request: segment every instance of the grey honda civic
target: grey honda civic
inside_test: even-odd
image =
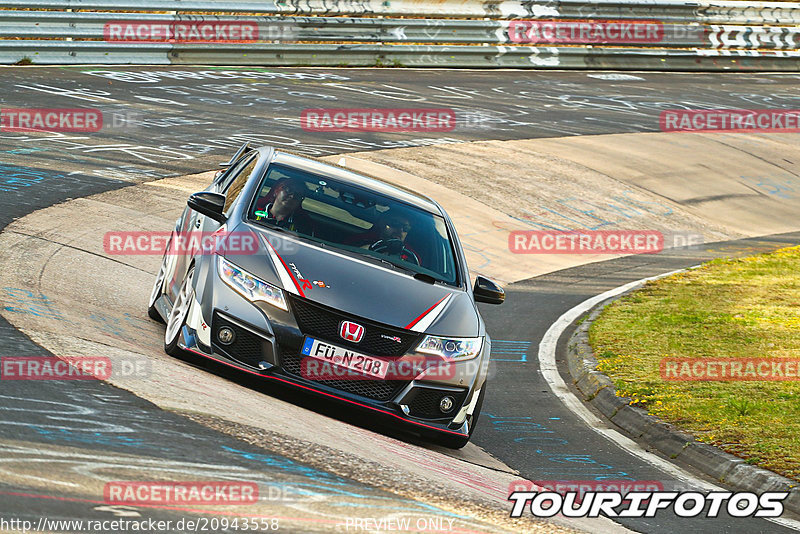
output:
[[[149,317],[166,323],[165,351],[172,356],[201,356],[266,379],[286,383],[313,395],[379,415],[428,440],[453,448],[463,447],[473,434],[485,393],[492,344],[475,302],[499,304],[505,299],[503,289],[480,275],[472,287],[462,248],[450,218],[434,200],[343,167],[267,147],[251,149],[246,143],[223,167],[206,190],[191,195],[172,232],[149,302]]]

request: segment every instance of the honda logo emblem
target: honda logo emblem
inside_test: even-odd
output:
[[[359,343],[363,336],[365,330],[363,326],[353,322],[343,321],[340,325],[340,337],[348,341],[355,343]]]

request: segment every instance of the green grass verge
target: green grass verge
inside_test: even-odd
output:
[[[696,436],[698,440],[715,445],[754,464],[800,481],[800,381],[691,381],[675,382],[662,380],[659,365],[663,358],[707,357],[724,358],[800,358],[800,246],[738,260],[714,260],[697,269],[649,283],[643,288],[609,305],[591,326],[589,339],[599,362],[598,369],[614,380],[618,396],[631,398],[633,403],[645,407],[653,414]]]

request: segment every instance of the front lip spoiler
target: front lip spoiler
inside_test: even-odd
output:
[[[403,423],[423,428],[427,431],[433,431],[458,436],[468,436],[467,425],[463,423],[459,430],[455,431],[403,417],[395,413],[313,388],[293,381],[287,378],[270,374],[266,374],[243,367],[222,359],[216,355],[206,353],[197,345],[196,336],[192,335],[188,326],[184,326],[181,336],[180,345],[182,349],[241,371],[266,379],[274,380],[279,382],[310,391],[316,394],[332,398],[338,401],[343,402],[399,419]],[[187,345],[186,340],[191,340],[191,346]]]

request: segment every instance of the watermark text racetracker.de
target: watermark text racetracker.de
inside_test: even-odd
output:
[[[250,255],[258,253],[261,242],[255,233],[248,231],[235,231],[231,232],[220,229],[213,232],[195,231],[110,231],[104,234],[103,247],[106,254],[111,255],[205,255],[209,254]],[[298,245],[290,240],[279,241],[271,238],[270,242],[275,250],[282,252],[294,252]]]
[[[702,234],[680,232],[672,233],[664,233],[654,230],[573,230],[569,231],[541,230],[514,230],[509,233],[508,240],[509,251],[516,254],[653,254],[669,248],[700,245],[704,240]]]
[[[152,363],[148,358],[133,356],[127,356],[111,358],[104,356],[1,356],[0,361],[0,380],[77,380],[142,379],[151,377]]]
[[[578,494],[576,502],[580,502],[584,494],[591,492],[618,492],[623,496],[631,492],[654,491],[664,491],[664,483],[658,480],[637,480],[617,479],[587,480],[541,480],[531,481],[523,480],[510,483],[508,489],[509,493],[520,492],[533,492],[544,490],[558,493],[563,496],[574,491]]]
[[[250,505],[259,501],[259,488],[256,483],[245,481],[181,481],[177,482],[161,481],[114,481],[104,484],[104,499],[107,504],[150,505]]]
[[[660,113],[660,129],[665,132],[694,131],[758,132],[800,132],[800,110],[764,109],[749,110],[745,109],[715,109],[711,110],[665,110]]]
[[[382,358],[363,355],[344,350],[342,355],[329,352],[303,358],[301,362],[301,377],[311,380],[377,380],[408,381],[417,379],[440,380],[454,378],[458,372],[471,372],[482,364],[478,361],[472,360],[459,362],[445,361],[438,357],[418,354],[406,355],[400,358]]]
[[[300,126],[304,131],[315,132],[329,131],[334,132],[450,132],[456,128],[456,115],[454,110],[449,108],[307,108],[302,111],[300,118]]]
[[[109,111],[105,112],[95,108],[0,108],[0,132],[22,132],[37,131],[63,133],[76,132],[87,133],[98,132],[105,129],[137,128],[143,116],[140,112],[132,111]]]
[[[660,365],[660,373],[663,380],[668,381],[800,381],[800,358],[734,358],[716,357],[674,358],[668,357],[661,360]]]
[[[784,511],[783,501],[788,497],[789,492],[766,492],[762,493],[717,491],[705,493],[694,491],[638,491],[623,493],[619,491],[589,491],[581,494],[577,491],[562,493],[555,491],[515,491],[508,496],[513,505],[509,516],[518,518],[529,512],[533,517],[548,518],[561,513],[564,517],[655,518],[660,511],[669,509],[678,517],[717,517],[723,512],[734,518],[754,517],[773,518],[780,517]]]
[[[704,29],[699,26],[664,24],[658,21],[630,20],[591,21],[583,20],[514,20],[509,23],[508,36],[512,42],[524,44],[647,44],[669,42],[696,42],[704,37]]]
[[[275,41],[292,41],[297,39],[299,29],[297,25],[280,21],[269,23],[257,21],[227,20],[157,20],[122,21],[109,21],[104,24],[103,33],[106,42],[173,42],[184,43],[188,42],[209,43]]]

